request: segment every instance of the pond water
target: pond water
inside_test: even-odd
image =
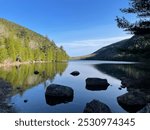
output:
[[[95,99],[100,101],[106,104],[110,108],[112,112],[117,113],[123,113],[128,112],[120,106],[117,101],[117,97],[118,97],[128,92],[128,88],[121,88],[121,77],[137,78],[142,75],[146,75],[147,71],[140,68],[141,65],[136,63],[130,62],[123,62],[101,61],[70,61],[67,63],[59,63],[39,64],[23,65],[15,67],[7,68],[0,69],[0,77],[7,81],[11,83],[13,87],[13,95],[8,102],[12,105],[16,112],[21,113],[19,112],[50,113],[82,113],[87,103]],[[74,92],[73,100],[69,102],[52,105],[47,103],[45,95],[46,88],[51,84],[57,84],[67,86],[72,88]],[[106,79],[110,85],[104,90],[91,90],[86,88],[86,84],[85,80],[90,77]],[[80,75],[76,76],[72,76],[70,73],[74,71],[79,71]],[[39,74],[35,75],[34,72],[35,70],[39,71]]]

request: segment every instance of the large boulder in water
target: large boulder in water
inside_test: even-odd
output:
[[[118,103],[122,108],[128,112],[130,112],[134,113],[140,110],[145,106],[146,106],[147,103],[145,99],[143,94],[138,92],[131,92],[127,93],[118,97],[117,98]]]
[[[106,90],[108,88],[109,84],[106,79],[96,78],[87,78],[86,81],[86,89],[91,90]]]
[[[45,93],[46,103],[50,105],[54,105],[62,103],[67,103],[73,101],[73,98],[74,92],[72,88],[66,86],[54,84],[52,84],[48,86]]]
[[[91,102],[87,103],[85,108],[84,109],[84,113],[111,113],[111,111],[109,107],[105,104],[97,100],[92,100]]]

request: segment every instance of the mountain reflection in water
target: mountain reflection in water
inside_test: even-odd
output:
[[[112,76],[122,80],[122,88],[126,88],[128,92],[125,94],[118,97],[117,98],[118,104],[124,109],[128,112],[137,112],[149,104],[150,100],[150,86],[149,88],[150,82],[150,69],[149,64],[124,64],[126,65],[116,64],[111,65],[109,64],[102,64],[100,65],[94,65],[94,67],[100,71],[108,74]]]

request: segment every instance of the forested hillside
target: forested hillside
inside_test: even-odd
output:
[[[45,37],[41,35],[26,28],[11,22],[0,18],[0,63],[11,63],[17,61],[21,62],[26,61],[51,61],[55,62],[60,61],[64,61],[68,60],[69,57],[65,51],[62,46],[59,48],[56,46],[54,41],[49,39],[48,37]]]
[[[142,35],[144,36],[139,35],[137,36],[133,36],[132,38],[124,40],[118,42],[102,48],[91,54],[90,55],[81,57],[80,59],[97,60],[120,60],[125,61],[150,61],[150,35],[148,34],[146,35]]]

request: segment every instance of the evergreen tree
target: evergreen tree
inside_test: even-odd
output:
[[[7,60],[8,56],[7,51],[5,47],[4,48],[0,47],[0,54],[1,52],[0,57],[0,62],[3,62],[6,58]]]
[[[9,58],[13,61],[17,60],[16,59],[16,54],[15,45],[15,41],[13,37],[14,36],[11,36],[7,38],[6,37],[5,42],[7,51]]]
[[[123,17],[121,18],[117,17],[116,20],[119,28],[123,28],[126,31],[131,32],[129,33],[137,35],[144,34],[150,34],[150,0],[130,0],[129,5],[131,6],[128,8],[121,9],[121,12],[125,13],[129,13],[136,14],[136,15],[138,19],[135,23],[131,23]]]

